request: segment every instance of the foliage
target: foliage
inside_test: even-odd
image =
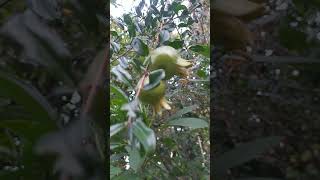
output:
[[[106,68],[105,51],[100,39],[105,37],[102,32],[107,27],[99,20],[107,18],[103,15],[105,4],[94,1],[89,2],[50,0],[27,0],[26,2],[18,1],[12,1],[7,3],[9,9],[19,5],[19,10],[16,15],[7,9],[4,19],[1,15],[1,44],[5,44],[6,49],[14,52],[10,54],[2,53],[0,58],[2,62],[0,72],[0,111],[1,115],[0,122],[1,151],[0,157],[2,170],[0,172],[1,179],[55,179],[59,178],[92,179],[105,179],[103,166],[104,162],[104,144],[106,137],[105,133],[106,125],[103,117],[105,90],[104,92],[105,74]],[[75,117],[67,126],[61,121],[60,114],[63,110],[57,103],[61,94],[70,95],[74,92],[80,92],[83,100],[83,104],[80,117]],[[75,56],[87,48],[93,48],[95,52],[102,49],[95,59],[91,59],[82,65],[89,68],[82,69],[73,65]],[[75,41],[74,36],[66,38],[66,34],[72,31],[82,36]],[[73,42],[79,42],[85,40],[88,44],[80,46]],[[91,172],[88,167],[92,168],[95,172]],[[1,13],[5,7],[1,7]]]
[[[248,63],[252,59],[246,48],[248,45],[253,45],[254,39],[253,33],[248,28],[247,23],[253,20],[263,14],[263,5],[257,2],[260,1],[242,0],[237,1],[235,0],[217,0],[212,2],[212,7],[215,14],[213,21],[211,25],[213,34],[212,48],[219,47],[214,50],[221,48],[223,56],[233,53],[237,55],[233,57],[240,57],[240,60],[248,60],[243,62]],[[237,145],[232,149],[223,153],[223,154],[214,155],[212,167],[214,171],[213,176],[214,179],[228,179],[229,174],[231,177],[233,173],[229,173],[231,169],[250,161],[256,158],[260,155],[268,151],[271,147],[280,143],[281,137],[261,137],[253,141]],[[229,103],[223,95],[225,93],[229,96],[238,96],[240,98],[244,95],[229,91],[234,87],[230,87],[228,80],[223,79],[231,74],[231,70],[236,64],[236,58],[231,57],[230,60],[230,67],[225,66],[223,70],[231,69],[228,73],[224,70],[219,76],[219,80],[213,82],[221,86],[212,89],[215,100],[215,105],[224,112],[224,107],[219,107],[220,101],[224,103]],[[219,58],[221,52],[213,51],[212,49],[212,54],[214,67],[215,69],[218,64],[227,64],[228,62],[221,60],[224,58]],[[274,178],[260,177],[252,177],[248,178],[238,178],[241,179],[272,179]],[[235,79],[240,85],[242,82],[239,77],[234,76]],[[247,84],[244,84],[240,92],[245,91]],[[219,117],[216,121],[228,119],[224,115],[223,118]],[[216,92],[213,90],[225,91],[226,89],[230,92]],[[304,37],[299,36],[299,44]],[[290,36],[285,30],[283,34]],[[229,128],[228,124],[229,120],[226,120],[227,128]],[[217,72],[218,68],[213,70]],[[245,66],[247,64],[239,64]],[[220,129],[216,129],[217,131],[221,131]],[[236,101],[233,98],[232,101]]]
[[[149,2],[142,0],[134,7],[134,11],[124,15],[119,18],[111,17],[111,40],[110,44],[111,58],[111,71],[110,108],[111,112],[110,143],[111,156],[110,169],[112,179],[131,178],[130,179],[187,177],[200,178],[206,178],[209,173],[209,151],[208,114],[209,100],[200,94],[207,95],[209,91],[209,43],[207,39],[209,32],[205,22],[209,22],[205,15],[209,13],[209,1],[195,1],[189,4],[185,1],[161,1],[153,0]],[[193,63],[188,79],[182,79],[177,75],[165,81],[165,76],[160,69],[150,70],[150,56],[157,47],[170,46],[177,50],[179,55]],[[138,98],[142,89],[147,90],[157,88],[162,80],[167,86],[165,96],[172,101],[171,110],[165,111],[161,115],[153,114],[148,104],[141,103]],[[145,78],[150,78],[150,82],[144,85]],[[199,146],[189,146],[197,142]],[[174,111],[176,113],[169,117]]]

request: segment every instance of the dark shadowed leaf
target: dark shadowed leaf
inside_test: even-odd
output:
[[[158,4],[158,0],[151,0],[150,1],[150,4],[152,4],[155,6]],[[152,1],[152,3],[151,2]]]
[[[271,136],[273,137],[261,138],[251,142],[241,144],[241,145],[236,146],[236,148],[217,157],[216,157],[214,162],[213,163],[213,167],[215,168],[215,172],[217,177],[222,177],[227,173],[228,169],[235,167],[253,159],[256,158],[263,153],[270,149],[271,147],[276,145],[280,143],[281,139],[282,138],[275,136]]]
[[[38,15],[43,18],[47,20],[52,20],[61,18],[62,13],[62,1],[60,0],[27,0],[28,7]]]
[[[177,15],[179,11],[181,10],[185,10],[188,8],[184,5],[183,5],[179,2],[174,1],[171,5],[171,8]]]
[[[155,15],[159,15],[160,13],[156,6],[154,5],[149,6],[151,7],[154,12]]]
[[[281,25],[279,29],[279,37],[280,43],[286,47],[291,50],[295,50],[302,51],[309,47],[307,40],[307,34],[295,28],[290,27],[286,25]]]
[[[179,40],[177,39],[173,41],[168,41],[164,42],[164,44],[172,47],[176,49],[181,49],[183,46],[184,41],[183,40]]]
[[[77,177],[81,177],[85,176],[88,172],[83,163],[80,159],[85,157],[90,159],[90,163],[97,163],[100,167],[103,160],[101,155],[98,150],[95,143],[91,141],[95,137],[93,137],[95,129],[93,129],[92,123],[93,119],[88,116],[83,116],[83,117],[74,121],[67,126],[62,129],[58,131],[49,133],[41,138],[35,148],[35,152],[40,155],[44,155],[55,154],[57,158],[54,167],[55,170],[62,173],[66,173]],[[97,171],[104,171],[103,168]],[[63,141],[60,140],[63,139]]]
[[[136,35],[136,26],[133,21],[129,14],[125,14],[123,17],[124,22],[127,24],[129,35],[131,37],[135,37]]]
[[[147,91],[148,90],[152,89],[160,84],[160,82],[165,76],[165,71],[162,69],[157,69],[159,70],[152,71],[149,76],[149,83],[142,88]]]
[[[66,48],[61,38],[54,31],[44,24],[41,21],[32,11],[28,10],[23,14],[19,14],[9,19],[7,23],[1,28],[1,33],[5,35],[14,40],[23,47],[25,57],[22,61],[30,64],[43,66],[47,68],[52,76],[56,77],[61,79],[69,85],[73,87],[73,81],[69,74],[67,70],[68,64],[65,60],[70,57],[70,53]]]
[[[38,91],[28,84],[27,84],[20,80],[11,76],[11,75],[1,72],[0,73],[0,86],[6,88],[1,88],[0,91],[0,95],[9,98],[13,100],[18,104],[23,106],[28,112],[32,114],[33,120],[37,120],[44,121],[51,120],[49,121],[54,122],[56,119],[56,113],[51,106],[47,101]]]
[[[197,105],[193,105],[191,106],[185,107],[177,112],[173,115],[168,118],[168,120],[170,120],[174,119],[179,118],[183,115],[187,113],[191,112],[198,107]]]
[[[79,84],[81,91],[82,95],[83,95],[87,94],[90,89],[91,88],[86,88],[89,87],[97,86],[99,87],[103,87],[104,84],[107,77],[105,75],[101,76],[100,73],[104,74],[107,65],[106,64],[107,61],[106,56],[107,49],[105,46],[105,48],[97,52],[96,56],[89,66],[85,75],[81,81],[80,86]],[[99,70],[102,72],[97,72]],[[97,76],[99,77],[97,80]],[[103,67],[105,68],[100,68]]]
[[[278,178],[273,178],[261,177],[253,177],[249,178],[238,178],[235,180],[283,180]]]
[[[149,54],[149,50],[147,45],[141,40],[138,38],[134,38],[132,42],[132,46],[135,51],[140,55],[143,56],[147,56]]]
[[[162,30],[159,35],[160,37],[160,43],[162,43],[169,40],[170,39],[170,35],[169,31],[165,30]]]
[[[152,13],[150,12],[148,12],[145,20],[145,25],[148,29],[152,24],[153,18],[152,16]]]
[[[125,22],[128,26],[133,24],[133,22],[129,14],[125,14],[123,17],[124,22]]]
[[[181,23],[177,26],[180,27],[188,27],[188,24],[184,23]]]
[[[54,123],[51,123],[47,121],[42,121],[44,122],[33,120],[0,120],[0,128],[4,128],[9,129],[11,130],[24,139],[34,142],[39,138],[39,136],[49,131],[50,130],[54,130],[56,127]]]
[[[101,15],[105,14],[105,9],[107,1],[91,0],[93,1],[73,0],[69,0],[76,13],[75,14],[80,20],[80,21],[86,28],[88,33],[94,35],[99,35],[99,27],[100,25],[98,17],[99,13]]]
[[[156,147],[156,139],[154,131],[145,125],[142,121],[138,119],[134,122],[133,123],[133,133],[135,136],[143,146],[146,152],[146,153],[150,153],[154,152],[154,151]]]
[[[206,57],[210,57],[210,50],[208,45],[193,45],[195,46],[191,46],[189,49],[200,54],[204,55]]]
[[[178,119],[170,120],[168,123],[168,125],[177,126],[183,126],[193,128],[191,129],[204,128],[209,127],[208,121],[207,123],[205,120],[197,118],[180,118]]]

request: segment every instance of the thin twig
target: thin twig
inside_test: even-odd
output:
[[[130,51],[131,50],[134,48],[132,46],[123,53],[119,55],[114,58],[115,60],[119,59],[119,58],[124,56],[128,54]]]
[[[135,96],[135,100],[137,99],[141,92],[142,87],[143,89],[144,83],[144,82],[146,78],[149,74],[148,69],[149,64],[147,64],[147,66],[144,72],[141,83],[137,90],[137,92]],[[129,116],[127,121],[127,125],[129,129],[132,127],[132,121],[133,121],[131,117]]]
[[[99,84],[105,75],[106,70],[108,63],[109,50],[107,47],[105,54],[105,59],[104,63],[100,66],[99,67],[98,71],[97,69],[97,74],[95,79],[91,87],[87,100],[85,104],[84,109],[82,116],[85,116],[90,110],[93,104],[95,96],[97,95],[98,89],[98,88],[102,88],[101,87]]]
[[[203,160],[203,163],[205,163],[205,159],[204,152],[202,145],[202,142],[200,138],[200,135],[197,136],[200,149]],[[204,165],[203,164],[203,166],[204,166]]]

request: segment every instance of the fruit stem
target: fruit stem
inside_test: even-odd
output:
[[[143,75],[141,84],[138,88],[137,92],[135,96],[135,99],[133,100],[137,100],[138,97],[140,93],[142,88],[143,88],[144,84],[144,82],[146,78],[149,74],[148,70],[149,64],[149,62],[146,67]],[[132,126],[132,119],[129,115],[127,122],[127,125],[130,130]],[[130,135],[129,135],[129,137],[133,137]],[[129,131],[131,134],[132,130],[131,132]]]

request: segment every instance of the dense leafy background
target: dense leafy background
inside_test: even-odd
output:
[[[134,179],[149,178],[157,179],[172,178],[194,178],[198,179],[207,178],[209,174],[209,133],[208,129],[209,119],[209,53],[209,1],[180,1],[153,0],[149,1],[137,1],[131,11],[120,17],[113,17],[111,12],[111,40],[110,44],[111,62],[111,78],[110,95],[111,125],[110,130],[112,135],[110,145],[111,152],[110,163],[111,178],[117,179],[122,177]],[[134,101],[136,86],[143,73],[146,66],[145,62],[149,53],[154,49],[162,45],[167,45],[177,49],[183,58],[191,60],[195,63],[187,80],[174,77],[166,82],[168,87],[165,95],[172,103],[172,110],[163,112],[162,116],[152,117],[151,108],[145,105],[140,106]],[[128,116],[138,118],[132,126],[128,126]]]
[[[287,0],[278,0],[274,1],[262,0],[215,0],[212,7],[216,15],[212,23],[214,47],[212,51],[212,64],[215,76],[213,80],[213,93],[215,111],[214,124],[215,147],[213,156],[218,158],[214,165],[213,169],[221,171],[221,168],[228,169],[223,179],[238,179],[252,177],[260,177],[272,179],[287,179],[291,180],[306,179],[319,179],[319,136],[315,134],[319,132],[319,50],[319,1]],[[267,136],[282,136],[281,141],[276,137],[273,142]],[[235,17],[219,15],[219,11],[223,11],[227,14]],[[274,149],[266,148],[265,144],[274,145]],[[230,162],[223,165],[223,160]],[[237,6],[231,7],[235,2]]]
[[[108,37],[104,33],[107,26],[106,10],[107,4],[101,1],[81,2],[77,0],[64,1],[60,0],[12,0],[8,1],[0,1],[0,64],[0,169],[0,179],[7,179],[105,179],[104,159],[104,147],[106,136],[105,113],[104,115],[106,97],[104,87],[106,76],[105,49]],[[97,87],[93,92],[92,87]]]

